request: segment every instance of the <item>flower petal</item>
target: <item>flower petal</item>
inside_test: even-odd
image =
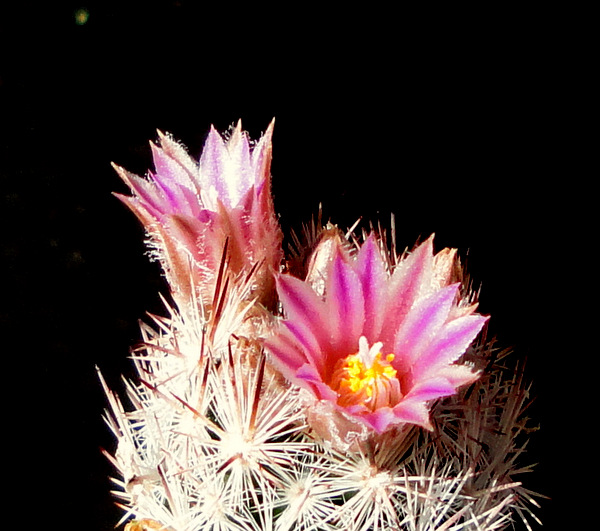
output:
[[[200,174],[199,176],[202,189],[209,191],[214,188],[217,195],[227,206],[231,206],[229,194],[229,187],[226,182],[226,163],[228,155],[225,145],[222,138],[212,125],[210,130],[201,155],[199,163]]]
[[[478,379],[480,374],[467,365],[454,364],[441,369],[436,373],[440,376],[446,379],[456,389],[459,387],[472,383]]]
[[[168,208],[169,203],[162,190],[157,189],[155,185],[115,164],[112,166],[116,170],[118,174],[134,193],[135,200],[144,206],[149,213],[156,219],[160,219],[161,214]],[[115,194],[123,200],[125,198],[120,194]],[[131,205],[126,201],[124,201],[129,206]]]
[[[393,408],[393,412],[397,423],[409,423],[424,427],[425,429],[432,430],[433,428],[430,422],[429,415],[429,409],[426,402],[413,399],[414,400],[405,399]]]
[[[407,395],[405,399],[413,399],[421,401],[426,401],[452,395],[456,392],[456,387],[444,377],[435,375],[437,376],[435,377],[417,382]]]
[[[310,287],[304,282],[288,275],[279,275],[277,278],[277,290],[287,316],[287,320],[299,322],[304,328],[311,329],[323,352],[330,348],[330,332],[327,326],[328,320],[324,303]]]
[[[252,162],[255,172],[255,184],[257,192],[257,195],[261,193],[263,188],[263,184],[270,180],[270,170],[272,154],[272,138],[274,126],[274,119],[273,119],[255,147],[252,152]]]
[[[388,283],[385,312],[385,322],[383,327],[381,340],[386,346],[393,343],[395,333],[403,321],[423,289],[423,285],[428,283],[431,273],[433,258],[433,235],[420,245],[397,266]]]
[[[194,184],[195,190],[199,193],[198,173],[198,165],[189,155],[183,146],[171,138],[158,130],[158,134],[161,148],[167,156],[176,161],[188,174],[190,179]]]
[[[201,210],[200,202],[194,191],[189,188],[180,185],[173,181],[171,181],[163,175],[150,173],[150,176],[155,184],[157,191],[162,191],[167,200],[161,209],[163,214],[177,214],[190,217],[196,217]]]
[[[299,368],[293,380],[297,383],[305,386],[311,388],[318,399],[322,400],[337,401],[337,394],[328,385],[323,382],[319,373],[310,365],[306,364]]]
[[[253,171],[251,164],[250,148],[246,134],[242,130],[241,119],[236,126],[231,136],[226,145],[227,153],[226,165],[228,169],[227,176],[224,180],[228,191],[227,195],[229,198],[230,206],[236,206],[239,202],[247,189],[254,184]]]
[[[457,293],[459,285],[453,284],[419,301],[411,310],[397,333],[394,343],[394,353],[396,357],[394,365],[409,367],[418,362],[420,354],[435,337],[446,321]]]
[[[198,192],[197,185],[191,178],[188,172],[177,161],[170,157],[161,149],[152,142],[150,144],[156,174],[161,182],[169,188],[180,187],[184,187],[191,191]]]
[[[361,282],[351,266],[346,260],[345,254],[339,247],[331,263],[326,288],[328,316],[330,320],[336,350],[347,355],[357,348],[359,338],[362,334],[364,322],[364,300]]]
[[[390,425],[397,424],[400,422],[399,418],[391,407],[384,407],[372,412],[362,415],[356,417],[379,433],[384,433]]]
[[[442,366],[448,365],[456,361],[466,350],[481,330],[488,318],[487,316],[477,315],[468,315],[454,320],[444,325],[436,337],[421,354],[413,369],[415,378],[424,377]]]
[[[387,276],[381,256],[373,235],[370,235],[362,246],[356,259],[356,265],[355,270],[361,280],[364,300],[364,321],[362,333],[370,343],[378,342],[384,315],[383,309]]]
[[[284,330],[275,336],[271,336],[264,341],[264,346],[271,355],[271,361],[283,375],[288,380],[295,380],[297,370],[307,362],[306,358],[294,337],[288,332]]]
[[[301,348],[308,362],[322,375],[324,366],[323,359],[320,354],[321,350],[319,343],[311,329],[301,322],[303,321],[295,320],[297,321],[286,321],[282,323],[296,340]]]

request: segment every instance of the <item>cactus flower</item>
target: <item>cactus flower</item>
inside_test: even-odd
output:
[[[455,254],[450,248],[433,255],[433,236],[424,242],[402,260],[389,273],[375,237],[370,235],[353,258],[339,241],[324,272],[325,280],[323,296],[319,296],[308,282],[288,275],[280,275],[277,280],[277,289],[286,317],[265,344],[275,366],[292,382],[308,390],[317,403],[327,403],[338,417],[352,420],[380,434],[393,426],[408,423],[431,429],[428,406],[432,400],[455,394],[458,388],[477,379],[479,374],[471,367],[457,362],[482,329],[487,318],[475,312],[477,305],[460,294],[460,282],[454,282]]]
[[[116,194],[139,218],[151,236],[156,253],[161,260],[172,290],[179,300],[188,301],[199,293],[205,302],[213,297],[214,281],[226,246],[229,269],[235,274],[261,266],[255,277],[260,298],[267,298],[273,289],[271,269],[278,270],[282,256],[280,231],[273,208],[270,180],[272,122],[266,132],[253,148],[239,121],[227,141],[212,126],[198,164],[189,156],[183,147],[168,136],[159,133],[159,146],[151,144],[155,169],[146,180],[115,165],[117,172],[134,193],[132,197]]]

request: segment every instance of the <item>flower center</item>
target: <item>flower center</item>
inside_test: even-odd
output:
[[[394,354],[389,354],[384,358],[380,350],[383,343],[377,342],[370,349],[364,336],[359,339],[359,351],[338,361],[334,369],[330,385],[338,394],[337,403],[341,406],[363,405],[373,411],[382,407],[392,407],[398,403],[402,397],[399,381],[396,377],[397,372],[391,364],[394,358]]]

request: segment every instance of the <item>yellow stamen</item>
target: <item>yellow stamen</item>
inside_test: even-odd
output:
[[[359,352],[338,361],[333,373],[330,385],[338,394],[338,405],[347,406],[362,404],[373,410],[385,406],[394,406],[402,397],[399,382],[396,376],[397,372],[391,364],[394,359],[394,354],[389,354],[384,357],[381,352],[374,353],[373,348],[369,351],[366,339],[361,338]],[[381,347],[381,343],[374,345],[377,349]]]

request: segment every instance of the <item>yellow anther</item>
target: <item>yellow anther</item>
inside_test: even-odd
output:
[[[394,354],[389,354],[384,357],[381,352],[376,352],[373,348],[369,351],[366,341],[361,338],[360,349],[358,353],[350,355],[338,361],[333,373],[330,385],[338,394],[338,404],[345,406],[362,404],[373,409],[383,405],[392,406],[400,400],[401,396],[399,383],[396,377],[397,372],[391,364],[394,359]],[[381,342],[375,346],[381,348]]]

